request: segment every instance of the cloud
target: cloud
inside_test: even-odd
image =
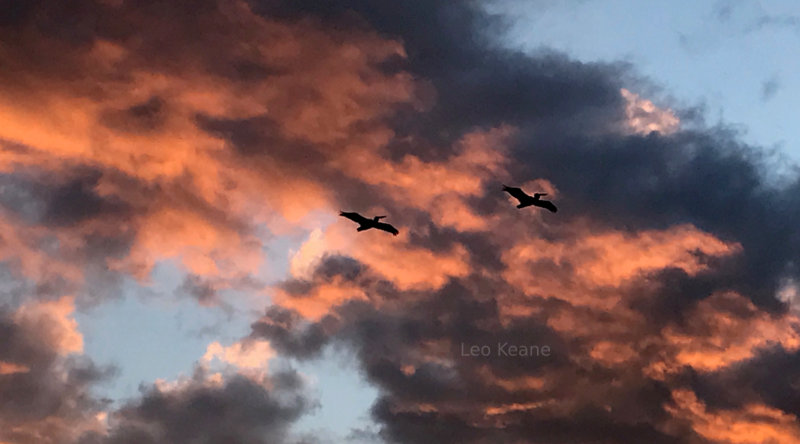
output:
[[[695,312],[690,314],[684,319],[685,325],[682,329],[669,327],[663,333],[666,340],[676,346],[676,364],[680,366],[688,365],[699,371],[712,371],[754,357],[759,348],[763,348],[779,346],[790,352],[800,350],[800,320],[796,316],[788,315],[776,319],[758,310],[746,299],[736,294],[715,294],[699,303]]]
[[[706,258],[726,256],[740,252],[738,244],[727,244],[690,226],[675,226],[667,230],[650,230],[634,233],[596,231],[585,235],[575,233],[566,243],[562,240],[552,242],[539,238],[532,238],[518,243],[505,252],[503,259],[507,266],[504,276],[507,282],[520,287],[526,293],[569,300],[573,304],[579,303],[581,296],[571,294],[570,287],[588,288],[619,287],[628,281],[668,267],[681,270],[690,275],[695,275],[707,269]],[[553,273],[543,276],[535,271],[546,261],[556,267],[570,267],[572,276],[565,281],[563,274]]]
[[[751,25],[747,27],[746,32],[760,31],[766,28],[776,27],[779,28],[786,28],[790,30],[796,30],[800,24],[800,17],[786,14],[782,15],[777,15],[763,14]]]
[[[112,408],[109,400],[97,397],[95,390],[116,373],[114,368],[98,366],[81,353],[82,341],[71,315],[73,308],[71,297],[56,301],[31,303],[12,313],[0,311],[0,441],[18,444],[57,443],[187,442],[200,439],[210,442],[285,442],[290,424],[314,407],[315,403],[303,393],[303,385],[299,375],[288,369],[267,374],[266,362],[274,355],[268,343],[261,341],[237,342],[225,348],[217,342],[212,343],[191,377],[143,386],[141,396],[130,400],[118,408]],[[210,373],[205,364],[215,364],[216,359],[231,366],[233,372]]]
[[[672,111],[659,109],[650,101],[645,99],[641,99],[639,95],[623,88],[619,91],[623,97],[627,102],[625,112],[628,119],[628,125],[631,131],[641,134],[647,134],[654,131],[664,134],[672,133],[678,129],[680,121]]]
[[[57,301],[33,303],[24,306],[15,312],[0,311],[0,410],[0,440],[15,443],[52,443],[75,442],[81,434],[102,428],[94,416],[106,408],[106,402],[92,395],[93,386],[110,378],[115,372],[113,368],[98,366],[85,356],[78,354],[82,349],[82,338],[71,315],[73,308],[72,299],[66,297]]]
[[[125,247],[119,252],[103,249],[97,253],[101,268],[132,275],[145,283],[156,261],[176,258],[187,272],[212,278],[226,279],[259,271],[263,238],[257,226],[282,218],[294,223],[314,209],[335,207],[327,187],[302,172],[318,174],[324,179],[341,172],[326,166],[331,157],[383,143],[391,134],[378,120],[396,103],[414,101],[413,85],[407,74],[385,74],[378,65],[387,58],[403,56],[402,46],[368,31],[348,33],[308,22],[292,23],[254,15],[243,1],[230,4],[207,2],[200,8],[184,3],[168,7],[85,2],[83,11],[65,12],[44,3],[35,3],[3,30],[4,41],[21,41],[20,46],[3,45],[3,63],[16,68],[4,72],[1,140],[12,149],[4,149],[0,169],[10,175],[26,171],[35,178],[28,196],[42,208],[40,217],[22,221],[23,229],[40,225],[54,226],[57,235],[70,237],[78,250],[102,232]],[[87,258],[73,254],[64,259],[75,269],[60,273],[59,277],[81,285]],[[60,11],[77,20],[54,24],[54,34],[35,32]],[[202,37],[190,46],[172,43],[194,34]],[[84,26],[84,13],[94,17],[96,35]],[[249,47],[230,52],[246,34]],[[78,168],[92,172],[88,176],[72,178]],[[42,272],[22,270],[28,276],[41,277]],[[183,11],[192,9],[195,19],[187,20]],[[149,31],[142,35],[131,30],[144,27]],[[314,152],[319,162],[307,161]],[[24,71],[25,77],[10,74]]]
[[[579,442],[602,439],[618,442],[699,442],[723,438],[676,404],[675,394],[703,391],[685,376],[728,371],[751,360],[754,366],[776,344],[791,354],[796,346],[794,319],[775,298],[796,256],[783,246],[795,239],[785,224],[797,210],[792,188],[773,188],[762,175],[762,155],[719,129],[682,130],[674,111],[662,110],[617,84],[614,65],[577,65],[552,54],[510,55],[480,42],[485,24],[461,8],[432,2],[424,15],[434,22],[394,19],[386,8],[355,9],[371,23],[402,37],[409,59],[405,69],[424,74],[437,93],[423,123],[402,125],[428,153],[398,142],[389,169],[379,175],[381,162],[370,160],[376,185],[395,188],[388,196],[401,195],[404,206],[423,213],[408,230],[413,244],[441,253],[464,247],[464,271],[450,274],[437,286],[415,286],[403,281],[413,272],[399,274],[368,253],[377,243],[341,242],[333,225],[315,245],[317,270],[304,279],[287,281],[279,288],[287,294],[253,328],[253,336],[270,339],[280,353],[303,358],[320,354],[327,344],[342,344],[354,350],[368,379],[381,391],[372,411],[384,439],[405,442],[498,442]],[[495,152],[500,157],[486,173],[477,173],[473,188],[461,188],[462,201],[479,222],[447,223],[435,204],[448,193],[436,180],[401,180],[411,175],[424,178],[436,161],[452,165],[459,151],[454,142],[477,126],[497,129],[510,124],[507,142]],[[491,188],[499,176],[521,183],[539,177],[524,187],[552,193],[562,209],[557,220],[504,207],[502,195]],[[529,359],[491,355],[484,357],[462,356],[463,343],[495,349],[501,342],[550,345],[552,357]],[[757,395],[754,402],[776,418],[743,428],[745,435],[791,437],[789,413]],[[734,426],[753,413],[744,403],[707,421]],[[558,104],[542,99],[553,90],[593,92],[579,98],[565,94]],[[467,29],[476,36],[468,50],[447,46]],[[337,6],[315,11],[329,20],[343,19]],[[740,203],[755,205],[760,227]],[[441,256],[423,261],[430,270],[443,263]],[[404,240],[379,246],[392,252]],[[339,256],[321,255],[322,245]],[[512,89],[518,94],[513,101],[503,93]],[[492,108],[502,101],[508,109]],[[461,20],[444,20],[462,13]]]
[[[0,362],[0,374],[5,375],[13,374],[18,373],[26,373],[30,371],[30,368],[24,365],[16,364],[14,363]]]
[[[308,238],[301,246],[297,252],[293,254],[290,263],[290,272],[292,276],[299,277],[307,276],[313,269],[317,262],[323,255],[325,251],[325,243],[323,237],[323,232],[319,229],[315,229],[310,233]]]
[[[289,425],[310,408],[313,404],[300,393],[301,383],[298,374],[291,372],[276,373],[262,383],[240,375],[221,380],[205,373],[202,367],[198,367],[192,376],[172,387],[156,385],[144,388],[140,398],[123,406],[109,416],[109,429],[99,433],[88,433],[81,437],[80,443],[131,443],[218,442],[273,443],[287,442]]]
[[[63,297],[58,300],[32,303],[22,306],[14,315],[15,321],[20,324],[39,331],[40,338],[47,343],[50,348],[63,354],[83,351],[83,336],[78,330],[78,324],[72,316],[74,309],[73,297]]]
[[[774,97],[777,93],[781,86],[779,81],[777,77],[774,76],[769,79],[763,82],[761,86],[761,97],[762,101],[768,101]]]
[[[202,359],[207,362],[216,359],[239,368],[246,369],[256,369],[265,368],[267,363],[275,354],[267,341],[260,341],[238,342],[226,347],[215,341],[208,346],[205,354]]]
[[[671,408],[678,416],[688,419],[696,430],[704,437],[714,442],[725,443],[738,443],[793,442],[800,438],[800,429],[797,425],[797,417],[763,405],[748,405],[742,411],[713,413],[707,411],[705,406],[697,400],[693,393],[689,391],[678,391],[673,394],[676,406]]]
[[[779,188],[766,174],[767,155],[720,127],[681,128],[677,114],[635,94],[635,76],[625,64],[581,63],[547,50],[529,55],[497,47],[501,24],[470,2],[300,2],[83,2],[75,11],[36,1],[3,18],[0,43],[0,110],[1,259],[15,279],[40,287],[3,319],[2,390],[27,387],[28,408],[5,419],[11,442],[81,434],[83,442],[286,442],[293,422],[313,408],[295,372],[265,373],[271,356],[309,360],[336,346],[351,352],[363,377],[380,391],[371,411],[380,438],[389,442],[750,442],[797,439],[797,384],[787,376],[770,381],[759,368],[795,367],[799,341],[791,287],[798,278],[798,178]],[[146,285],[156,262],[174,259],[185,275],[180,291],[203,304],[224,304],[229,288],[268,293],[272,301],[247,337],[226,346],[213,341],[190,378],[144,385],[142,395],[110,410],[87,392],[105,373],[80,358],[82,339],[71,315],[74,303],[101,303],[110,293],[107,279],[131,276]],[[290,276],[269,288],[253,285],[263,265],[265,245],[275,233],[312,233],[291,259]],[[386,215],[402,232],[396,238],[377,231],[357,233],[350,222],[339,218],[323,227],[319,215],[341,210]],[[516,209],[500,189],[502,183],[548,193],[560,207],[557,215]],[[526,357],[500,352],[509,348],[549,352]],[[54,288],[68,288],[72,298],[53,298]],[[713,378],[737,383],[726,393]]]

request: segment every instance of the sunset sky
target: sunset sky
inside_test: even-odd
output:
[[[9,0],[0,2],[0,444],[622,443],[731,444],[800,443],[800,130],[795,109],[800,97],[800,3],[789,1],[492,0],[474,1],[282,0]],[[518,209],[502,184],[547,194],[560,210]],[[386,218],[401,234],[364,230],[338,215],[341,210]],[[508,356],[508,345],[549,349],[547,356]]]

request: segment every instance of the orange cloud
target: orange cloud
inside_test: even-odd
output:
[[[86,50],[73,50],[67,58],[54,54],[63,64],[64,71],[77,70],[82,74],[74,79],[31,69],[30,75],[44,78],[35,85],[17,81],[0,87],[0,140],[24,148],[0,150],[0,171],[10,172],[24,168],[40,170],[57,178],[65,176],[73,165],[85,165],[105,172],[93,189],[99,196],[119,198],[137,210],[121,225],[135,236],[128,256],[109,259],[107,266],[145,280],[156,262],[174,257],[192,274],[224,278],[259,269],[263,238],[255,234],[255,227],[281,226],[281,218],[294,224],[316,209],[334,209],[330,189],[310,174],[297,174],[296,167],[305,165],[308,156],[316,156],[323,170],[335,165],[351,149],[375,150],[385,144],[392,133],[378,124],[363,125],[391,112],[394,103],[416,103],[414,82],[407,73],[388,74],[377,66],[389,57],[405,57],[402,45],[369,32],[342,32],[311,22],[285,23],[255,15],[243,1],[218,3],[214,9],[197,12],[214,25],[203,51],[187,51],[172,47],[170,35],[192,25],[117,11],[124,22],[149,21],[144,41],[96,39]],[[280,147],[270,146],[270,140],[257,140],[262,156],[243,157],[225,132],[205,131],[198,116],[237,123],[237,119],[261,118],[272,123],[279,144],[310,142],[328,148],[328,152],[309,147],[304,156],[285,159],[270,155]],[[24,248],[26,235],[16,240],[10,237],[0,247],[0,260],[18,260],[27,277],[43,277],[46,259],[33,248]],[[220,46],[225,60],[212,60],[215,65],[233,65],[243,58],[272,69],[276,73],[244,81],[219,76],[204,65]],[[60,274],[79,283],[83,272],[79,258],[72,257],[57,265],[63,268]],[[178,72],[155,55],[139,52],[153,43],[146,38],[158,41],[151,49],[157,53],[176,51],[169,56],[182,64]],[[121,223],[97,220],[91,229],[113,232]],[[46,39],[26,41],[43,54],[53,50]],[[8,48],[7,54],[0,50],[0,63],[17,61],[17,48]],[[238,37],[246,33],[248,45],[240,46]],[[0,224],[9,225],[14,222],[0,217]],[[85,243],[77,234],[72,240]],[[87,228],[75,227],[75,234]]]
[[[589,354],[591,358],[607,366],[620,365],[636,358],[636,351],[629,344],[619,343],[601,340],[593,344]]]
[[[410,243],[406,227],[400,226],[401,234],[395,237],[380,231],[372,230],[361,233],[356,232],[352,222],[339,219],[323,231],[315,230],[291,259],[291,271],[296,278],[309,279],[310,264],[317,264],[327,255],[345,255],[369,265],[369,269],[377,275],[392,282],[399,290],[433,290],[441,287],[452,277],[466,276],[470,269],[468,253],[462,245],[456,244],[451,250],[436,252]],[[318,319],[331,308],[348,300],[366,300],[370,298],[359,285],[336,277],[332,282],[318,283],[300,297],[292,296],[280,288],[274,289],[273,302],[296,310],[307,317]]]
[[[619,287],[634,279],[668,267],[680,268],[692,276],[708,268],[698,254],[718,257],[735,254],[742,249],[738,244],[725,242],[688,224],[663,230],[648,230],[632,233],[609,231],[599,233],[587,232],[580,228],[565,241],[552,241],[540,238],[524,239],[513,245],[502,254],[503,261],[508,267],[504,274],[506,280],[529,294],[566,300],[574,305],[585,305],[608,309],[616,307],[621,297],[621,293],[602,289]],[[556,270],[565,267],[570,270],[567,275]]]
[[[688,390],[674,390],[672,393],[673,403],[664,407],[675,417],[689,421],[695,431],[707,439],[720,444],[755,444],[778,443],[793,443],[800,442],[800,428],[797,417],[773,408],[759,404],[750,404],[739,410],[718,410],[714,412],[708,411],[703,403],[699,401],[694,393]]]
[[[673,350],[675,362],[662,364],[659,368],[667,368],[688,365],[700,371],[714,371],[740,361],[753,357],[758,350],[770,346],[779,345],[789,352],[800,350],[800,319],[795,315],[772,316],[758,309],[749,300],[735,293],[718,293],[700,302],[684,322],[685,327],[669,326],[662,333],[667,343],[667,348]]]
[[[436,253],[424,248],[411,246],[410,244],[398,245],[393,248],[385,248],[365,240],[358,243],[363,249],[356,250],[355,257],[368,264],[379,273],[389,279],[402,290],[413,289],[436,289],[444,285],[450,277],[466,276],[469,271],[467,252],[465,248],[458,245],[448,252]]]
[[[543,377],[527,375],[507,377],[501,376],[493,372],[492,368],[488,366],[483,366],[478,369],[477,375],[485,380],[488,385],[495,385],[511,393],[523,391],[537,391],[546,387],[548,381]]]
[[[486,408],[485,413],[490,416],[501,415],[505,415],[509,413],[532,410],[543,407],[550,403],[543,401],[542,402],[520,403],[513,403],[490,407]]]
[[[438,199],[445,199],[451,205],[457,205],[457,197],[476,196],[481,193],[483,183],[488,180],[496,180],[497,176],[505,174],[505,165],[508,161],[505,154],[505,147],[515,130],[505,126],[488,131],[469,133],[456,143],[454,155],[444,160],[427,162],[413,155],[407,154],[400,162],[391,162],[386,160],[377,152],[365,149],[354,152],[343,158],[340,167],[350,175],[372,185],[380,186],[389,195],[393,196],[407,206],[426,210]],[[450,221],[438,210],[438,217],[446,223]],[[466,208],[462,206],[459,211],[468,212]]]
[[[139,278],[144,279],[157,261],[174,258],[180,259],[186,270],[197,275],[224,277],[230,277],[257,270],[262,260],[259,240],[253,236],[210,220],[190,211],[170,208],[163,208],[150,214],[145,223],[137,231],[137,241],[128,256],[113,265],[135,275],[144,272]]]
[[[348,221],[339,220],[325,231],[325,240],[329,252],[345,252],[350,256],[370,266],[374,271],[390,280],[402,290],[413,289],[435,289],[441,287],[451,277],[464,276],[469,272],[468,253],[462,245],[456,245],[450,251],[436,252],[421,246],[412,245],[408,240],[408,233],[406,227],[400,227],[403,231],[395,238],[379,231],[356,232],[353,225]]]
[[[27,366],[13,363],[9,362],[0,361],[0,375],[8,375],[18,373],[26,373],[30,371],[30,368]]]
[[[317,320],[321,318],[330,311],[331,308],[336,306],[349,300],[367,300],[368,298],[364,291],[356,285],[343,283],[339,278],[332,283],[315,286],[311,292],[300,297],[293,297],[283,290],[277,289],[273,296],[273,302],[285,307],[293,309],[305,317],[311,319]]]
[[[460,232],[483,231],[490,229],[491,223],[498,219],[493,217],[487,217],[476,214],[466,202],[465,197],[454,194],[447,194],[433,200],[428,210],[434,223],[443,227],[451,227]]]
[[[0,211],[0,230],[4,234],[0,238],[0,261],[10,265],[10,268],[20,275],[30,279],[63,278],[72,281],[82,281],[83,271],[80,265],[69,259],[69,252],[79,239],[67,232],[55,233],[45,228],[27,226],[23,222],[3,211]]]

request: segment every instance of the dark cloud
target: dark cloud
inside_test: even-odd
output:
[[[32,171],[27,174],[20,172],[5,175],[1,178],[0,201],[5,208],[17,214],[29,223],[50,226],[71,226],[86,220],[102,218],[106,219],[123,218],[129,215],[132,208],[115,196],[108,197],[100,196],[96,191],[96,187],[103,173],[96,169],[76,167],[66,180],[54,181],[41,171]]]
[[[766,102],[773,98],[777,93],[781,86],[779,81],[777,77],[773,76],[767,80],[762,83],[761,88],[761,99]]]
[[[44,1],[21,2],[11,1],[0,22],[6,25],[0,30],[8,38],[16,42],[16,47],[12,47],[18,60],[26,63],[29,74],[45,75],[51,79],[71,77],[76,81],[80,73],[94,75],[87,65],[81,65],[76,52],[89,50],[98,38],[124,45],[135,51],[131,66],[151,65],[167,71],[199,67],[213,71],[235,80],[257,79],[270,74],[270,68],[259,63],[255,51],[231,52],[218,42],[227,34],[234,31],[234,25],[221,14],[216,1],[205,0],[196,2],[178,1],[168,5],[155,1],[141,2],[134,6],[123,2],[109,2],[90,0],[81,0],[67,7]],[[56,66],[47,63],[48,58],[53,61],[52,56],[61,63]],[[230,63],[210,64],[213,59],[230,61]],[[190,39],[174,39],[176,35],[194,36]],[[192,19],[186,19],[187,10],[192,12]],[[36,47],[40,53],[28,52]],[[205,53],[211,57],[196,57]],[[63,52],[53,51],[54,48],[61,48]]]
[[[325,343],[345,345],[355,350],[367,378],[380,388],[382,394],[372,409],[373,417],[385,426],[380,435],[388,442],[510,442],[583,442],[600,437],[616,442],[684,442],[697,438],[689,429],[670,435],[659,431],[655,424],[668,418],[661,406],[671,398],[667,386],[632,373],[620,373],[597,366],[583,366],[569,357],[580,353],[581,343],[567,340],[551,330],[539,319],[524,316],[503,326],[497,308],[498,289],[487,295],[480,295],[473,289],[454,282],[439,291],[424,295],[401,294],[396,305],[388,304],[379,309],[369,303],[351,302],[337,308],[332,317],[310,325],[292,312],[272,306],[264,318],[253,326],[254,335],[269,339],[282,353],[303,358],[317,356]],[[498,355],[502,343],[548,345],[553,352],[549,356],[523,358]],[[490,356],[464,356],[464,344],[490,347]],[[519,411],[502,412],[487,417],[484,413],[498,406],[521,406]],[[542,391],[527,380],[545,377],[549,382]],[[546,407],[551,404],[568,403],[569,415],[564,417],[557,407]],[[613,388],[609,385],[613,380],[624,381]],[[530,403],[544,405],[531,408]]]
[[[302,140],[295,140],[281,133],[280,126],[268,116],[253,117],[246,119],[221,119],[200,115],[197,119],[198,125],[206,131],[230,142],[232,148],[245,157],[248,162],[254,162],[253,156],[260,155],[273,162],[289,167],[299,167],[305,163],[303,172],[321,171],[324,161],[323,152],[317,150],[316,146]]]
[[[530,143],[543,147],[530,156],[529,168],[533,175],[545,175],[560,186],[561,191],[581,210],[581,216],[588,216],[598,223],[625,229],[659,228],[682,223],[689,223],[723,238],[742,243],[745,253],[734,266],[723,268],[715,281],[716,287],[740,290],[761,305],[776,308],[774,296],[782,276],[791,271],[788,267],[799,259],[796,254],[797,233],[789,224],[800,209],[794,196],[798,181],[786,188],[774,188],[764,175],[764,161],[760,152],[742,145],[723,134],[685,132],[668,137],[658,136],[595,139],[537,140],[536,136]]]
[[[177,291],[184,293],[195,299],[202,305],[212,305],[217,302],[219,296],[217,290],[213,284],[196,275],[187,275]]]
[[[28,288],[25,298],[52,299],[67,293],[77,293],[79,305],[101,301],[116,296],[121,278],[119,271],[110,269],[109,262],[125,257],[129,253],[136,232],[128,221],[136,216],[136,207],[118,196],[104,196],[97,191],[100,180],[109,178],[102,171],[84,166],[73,166],[68,174],[53,176],[42,170],[21,168],[13,173],[0,175],[0,208],[11,224],[5,232],[0,247],[13,248],[17,259],[4,264],[12,271],[11,278]],[[31,256],[41,256],[43,262],[34,270],[25,267]],[[83,279],[76,279],[76,273],[83,273]],[[57,240],[55,232],[63,236],[61,241]],[[70,238],[74,243],[62,242]]]
[[[74,224],[88,218],[109,217],[125,214],[129,209],[124,203],[114,199],[104,199],[93,190],[102,173],[94,172],[83,177],[77,178],[53,190],[47,200],[48,207],[44,216],[44,222],[49,224],[62,225]]]
[[[765,14],[758,18],[754,25],[748,28],[748,31],[759,30],[772,27],[785,28],[792,30],[797,30],[800,26],[800,17],[786,14],[787,15],[773,15]]]
[[[666,435],[646,424],[627,424],[616,421],[613,416],[602,410],[590,408],[576,412],[570,419],[543,419],[531,418],[523,414],[512,416],[510,424],[501,423],[498,427],[490,431],[455,415],[440,415],[429,413],[392,412],[391,406],[379,402],[373,409],[373,414],[390,425],[383,435],[389,442],[426,442],[431,438],[439,442],[469,442],[474,443],[513,442],[521,440],[532,443],[585,443],[602,436],[607,442],[622,443],[639,443],[644,440],[655,443],[678,443],[687,441]]]
[[[155,96],[145,102],[127,108],[122,110],[110,110],[102,119],[107,126],[120,131],[126,131],[134,133],[139,133],[157,130],[162,127],[166,112],[166,105],[163,99]]]
[[[328,341],[330,336],[325,332],[332,326],[324,324],[336,324],[335,320],[330,319],[322,323],[308,324],[297,312],[277,306],[273,306],[268,309],[265,316],[253,325],[253,335],[269,338],[273,347],[281,353],[302,357],[309,357],[318,356]]]
[[[137,443],[147,444],[187,442],[212,444],[221,443],[245,443],[250,444],[287,442],[288,427],[314,405],[300,392],[302,385],[299,375],[293,372],[277,373],[263,384],[241,376],[234,376],[217,385],[206,380],[206,375],[202,369],[197,369],[191,380],[174,389],[161,389],[153,386],[144,389],[141,398],[122,407],[110,417],[111,429],[105,437],[95,434],[87,435],[82,438],[81,443],[106,443],[110,444]],[[264,387],[267,382],[272,387],[268,390]]]
[[[356,0],[339,2],[310,0],[297,2],[254,0],[255,10],[265,14],[291,17],[312,16],[341,27],[370,26],[389,37],[402,40],[408,59],[398,65],[429,83],[432,107],[421,119],[417,110],[400,111],[395,123],[399,135],[425,136],[411,146],[397,144],[396,149],[426,158],[443,156],[442,142],[452,142],[465,131],[478,127],[491,127],[502,123],[515,125],[556,127],[560,132],[579,125],[590,130],[607,125],[608,121],[621,118],[620,79],[630,73],[625,64],[587,64],[570,60],[562,54],[544,51],[536,57],[498,48],[498,38],[504,31],[502,20],[483,12],[481,3],[476,1],[451,2],[440,0],[381,6],[367,0]],[[429,141],[440,142],[437,149],[430,150]]]
[[[800,362],[800,353],[787,351],[780,347],[772,347],[764,350],[751,360],[736,366],[707,374],[699,374],[688,371],[686,377],[694,390],[708,405],[718,409],[734,410],[750,404],[760,402],[794,415],[800,414],[800,391],[798,391],[798,374]]]
[[[142,387],[142,395],[111,411],[111,401],[96,396],[97,388],[116,375],[116,368],[99,366],[82,354],[66,354],[66,348],[74,349],[71,337],[74,333],[64,329],[60,304],[42,309],[30,305],[16,313],[0,310],[0,408],[0,439],[17,444],[50,443],[164,443],[187,442],[220,443],[270,443],[287,442],[288,426],[317,405],[304,393],[304,384],[299,375],[292,370],[276,371],[260,380],[238,375],[229,375],[216,382],[205,368],[198,367],[190,379],[170,388],[158,386]],[[96,419],[99,413],[110,413],[108,430]]]
[[[582,64],[552,53],[525,55],[495,48],[488,36],[501,30],[472,3],[428,2],[399,7],[357,2],[254,2],[263,14],[312,15],[342,26],[371,26],[403,41],[409,58],[397,64],[430,82],[436,93],[435,104],[423,116],[402,110],[390,121],[399,134],[414,134],[415,144],[395,143],[396,158],[411,152],[425,159],[443,158],[448,149],[430,150],[470,129],[505,124],[518,125],[511,172],[517,182],[542,177],[559,187],[561,223],[587,221],[594,230],[660,230],[687,223],[727,241],[741,243],[743,253],[723,259],[696,255],[708,270],[696,273],[669,267],[617,291],[632,294],[630,309],[651,323],[643,327],[629,326],[629,342],[638,343],[637,337],[659,338],[663,327],[685,323],[686,312],[714,293],[734,290],[780,317],[787,307],[775,299],[777,289],[798,261],[798,232],[790,223],[800,210],[795,194],[797,182],[780,189],[769,182],[766,155],[756,148],[744,145],[723,128],[701,128],[671,134],[629,135],[620,130],[626,112],[619,92],[624,80],[637,81],[625,65]],[[519,323],[502,321],[497,306],[515,292],[500,281],[476,275],[453,281],[438,291],[402,294],[384,300],[366,270],[350,280],[366,291],[370,302],[349,302],[334,309],[334,317],[310,324],[285,309],[272,308],[254,327],[254,334],[271,339],[283,353],[305,358],[319,352],[325,343],[344,343],[355,350],[366,377],[382,390],[372,414],[383,426],[383,439],[399,442],[583,442],[704,442],[687,421],[674,424],[667,409],[675,387],[693,387],[708,395],[690,380],[657,380],[627,366],[618,367],[586,359],[592,346],[574,335],[552,332],[546,324],[564,310],[576,313],[581,309],[568,303],[543,302],[541,316],[520,316]],[[553,344],[554,356],[548,360],[456,359],[459,343],[490,344],[514,338],[537,339]],[[476,263],[504,269],[496,250],[504,248],[490,235],[476,234],[472,240],[429,227],[411,232],[412,243],[436,250],[456,243],[468,245]],[[537,376],[548,380],[543,389],[508,388],[485,374],[486,369],[505,381]],[[282,287],[299,299],[327,280],[287,281]],[[500,199],[474,199],[472,205],[482,214],[496,214]],[[322,275],[343,274],[359,267],[323,260]],[[482,413],[496,405],[519,405],[519,410],[496,415],[494,424]],[[642,343],[640,366],[662,351]],[[547,398],[568,404],[566,412],[533,403]],[[573,234],[556,228],[543,236],[564,239]],[[566,282],[574,278],[575,270],[565,267],[560,272]],[[543,262],[531,270],[550,275]],[[605,314],[587,310],[588,318],[601,319]],[[611,329],[616,321],[612,314],[605,322]],[[445,350],[425,349],[438,342]],[[707,398],[709,409],[719,405]],[[425,225],[424,215],[414,226]],[[785,400],[779,408],[789,411]],[[419,355],[431,358],[419,363]]]
[[[0,311],[0,406],[0,440],[23,444],[68,442],[68,437],[89,426],[93,420],[93,415],[106,407],[109,402],[96,398],[92,390],[93,386],[114,376],[116,370],[111,367],[100,367],[87,358],[80,356],[64,356],[54,343],[63,332],[53,327],[53,318],[34,316],[21,319],[5,310]]]
[[[715,16],[719,21],[724,22],[728,21],[731,17],[735,4],[730,2],[720,1],[713,6],[712,11]]]
[[[652,425],[667,418],[661,406],[669,400],[669,389],[664,385],[633,373],[621,374],[601,366],[584,366],[569,357],[581,353],[582,344],[565,338],[548,328],[543,319],[525,316],[503,324],[497,305],[503,292],[512,290],[488,285],[483,290],[474,282],[451,283],[437,292],[419,294],[414,292],[403,293],[377,308],[373,303],[349,302],[337,308],[332,316],[310,324],[289,310],[272,307],[264,318],[253,326],[253,334],[270,340],[282,353],[303,358],[319,355],[325,344],[343,344],[355,350],[367,378],[381,388],[382,396],[373,407],[373,417],[385,425],[381,435],[390,442],[488,442],[524,440],[528,442],[581,442],[601,436],[614,442],[640,442],[641,438],[653,442],[682,442],[694,434],[686,429],[677,436],[662,433]],[[502,343],[547,345],[552,352],[549,356],[523,358],[498,355],[498,348]],[[487,419],[484,413],[497,406],[547,404],[548,399],[557,404],[568,399],[572,409],[569,417],[560,416],[557,408],[525,407]],[[464,356],[464,344],[491,347],[490,356]],[[338,259],[321,262],[320,268],[330,270],[339,264],[343,273],[352,268]],[[544,378],[550,381],[542,391],[527,382],[531,378]],[[625,381],[613,389],[607,384],[618,377]],[[370,295],[378,301],[382,295],[371,288]]]
[[[438,94],[434,109],[413,120],[440,130],[452,129],[454,136],[468,128],[509,123],[522,127],[514,158],[519,162],[514,174],[520,182],[528,177],[544,177],[556,184],[569,202],[563,217],[571,217],[570,208],[581,208],[575,217],[590,217],[596,224],[628,229],[657,228],[688,222],[724,238],[742,242],[747,253],[740,264],[718,279],[718,284],[742,290],[760,304],[774,307],[773,295],[788,263],[798,262],[795,230],[788,224],[800,209],[792,197],[797,184],[781,190],[770,186],[764,153],[740,143],[732,135],[720,129],[681,132],[672,136],[626,136],[608,132],[623,116],[620,92],[622,78],[634,79],[624,66],[581,64],[558,54],[525,55],[495,48],[490,37],[502,33],[497,22],[481,13],[476,3],[429,2],[418,5],[380,7],[368,2],[256,2],[257,7],[269,13],[293,16],[312,14],[334,22],[352,23],[354,13],[383,33],[401,38],[409,55],[405,68],[432,82]],[[409,122],[401,116],[397,123],[400,129]],[[428,134],[419,127],[414,127],[416,136]],[[420,156],[437,156],[428,148]],[[404,152],[415,152],[410,146],[402,146]]]

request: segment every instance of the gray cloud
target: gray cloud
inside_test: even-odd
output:
[[[768,101],[774,97],[780,89],[781,85],[777,77],[774,76],[762,83],[761,88],[761,97],[763,101]]]
[[[63,357],[51,344],[53,332],[48,325],[40,325],[15,319],[8,311],[0,310],[0,365],[13,366],[11,370],[0,373],[0,440],[23,444],[68,442],[69,436],[93,420],[93,415],[106,407],[108,402],[93,396],[92,387],[114,376],[116,371],[113,367],[102,367],[81,356]],[[47,322],[45,318],[38,322]]]
[[[122,407],[110,417],[112,427],[106,436],[95,434],[86,435],[80,441],[85,444],[104,443],[113,444],[136,443],[148,444],[185,442],[209,444],[236,443],[251,444],[287,442],[288,426],[315,405],[301,393],[302,383],[299,376],[293,372],[278,372],[265,381],[273,387],[268,391],[263,384],[241,376],[231,377],[218,386],[208,384],[203,369],[197,369],[191,380],[175,390],[162,390],[157,387],[149,387],[143,390],[141,398]]]

